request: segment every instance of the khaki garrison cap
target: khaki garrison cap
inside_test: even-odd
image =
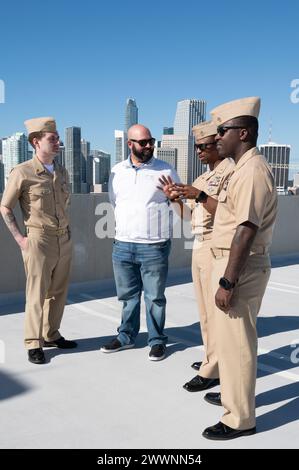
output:
[[[195,138],[199,138],[200,139],[211,136],[217,134],[217,128],[216,124],[211,121],[207,121],[197,125],[192,128],[193,133]]]
[[[261,101],[259,97],[248,97],[225,103],[213,109],[210,113],[213,121],[217,126],[222,124],[229,120],[242,116],[252,116],[258,118],[259,113],[260,109],[260,103]]]
[[[39,132],[57,132],[55,119],[52,117],[38,117],[40,118],[35,118],[27,120],[24,123],[27,129],[28,135],[32,133]]]

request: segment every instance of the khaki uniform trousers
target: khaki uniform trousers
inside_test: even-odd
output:
[[[219,378],[217,355],[216,353],[215,318],[215,305],[212,287],[211,271],[212,267],[211,240],[206,240],[200,241],[195,238],[193,247],[192,258],[192,275],[199,312],[200,325],[204,348],[204,358],[200,369],[197,374],[206,378]]]
[[[221,420],[224,424],[236,429],[249,429],[255,426],[255,390],[257,367],[257,338],[256,323],[257,317],[270,275],[271,267],[269,255],[265,254],[251,254],[235,288],[232,299],[232,307],[228,312],[224,312],[215,306],[216,324],[216,341],[220,379],[221,399],[225,412]],[[215,296],[219,286],[219,280],[224,274],[228,262],[229,250],[212,249],[213,256],[212,271],[213,292]]]
[[[71,261],[72,244],[68,231],[60,236],[46,233],[39,229],[29,228],[27,249],[22,252],[27,281],[26,286],[25,332],[25,347],[28,349],[38,348],[43,346],[43,341],[55,341],[61,337],[59,330],[65,304],[67,293]]]

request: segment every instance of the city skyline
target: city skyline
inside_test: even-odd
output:
[[[105,5],[89,0],[73,9],[69,0],[62,3],[53,0],[50,8],[34,0],[25,3],[18,1],[2,6],[3,20],[0,33],[2,47],[2,65],[0,76],[5,85],[5,100],[0,101],[0,137],[24,131],[23,123],[25,119],[36,116],[55,115],[61,135],[66,127],[81,127],[84,138],[92,143],[93,147],[102,149],[114,156],[114,129],[123,129],[124,117],[123,111],[126,98],[134,96],[139,108],[139,122],[149,127],[154,137],[160,139],[164,127],[172,127],[177,102],[186,99],[207,100],[207,119],[209,119],[209,110],[223,102],[246,96],[260,96],[262,100],[259,145],[268,143],[269,127],[272,126],[272,140],[282,145],[291,145],[291,164],[299,161],[299,142],[298,127],[299,105],[291,96],[298,98],[299,71],[294,51],[299,35],[296,20],[296,1],[289,1],[275,5],[268,0],[262,2],[252,1],[247,16],[235,0],[224,3],[216,0],[211,14],[210,5],[192,0],[185,4],[174,2],[153,3],[153,7],[149,12],[139,2],[131,1],[127,4]],[[24,20],[31,10],[39,12],[37,24],[31,29]],[[46,22],[41,19],[57,10],[59,22]],[[142,41],[136,40],[136,35],[130,33],[130,27],[144,32]],[[77,61],[81,56],[92,71],[78,67]],[[19,53],[26,37],[26,49],[31,55]],[[50,41],[37,41],[36,37],[50,37]],[[96,25],[101,22],[100,35]],[[78,27],[82,34],[76,35]],[[53,35],[53,26],[57,27]],[[18,15],[14,14],[17,6]]]
[[[127,98],[125,109],[125,130],[115,130],[114,134],[115,140],[115,159],[111,163],[111,155],[106,152],[95,150],[91,151],[90,142],[81,137],[81,127],[65,128],[65,139],[66,147],[61,140],[57,160],[66,167],[69,172],[72,192],[81,192],[86,193],[93,192],[96,186],[96,192],[101,191],[99,184],[105,191],[111,166],[122,161],[128,157],[127,131],[130,127],[138,122],[138,110],[135,99]],[[163,127],[162,141],[158,141],[154,155],[172,165],[176,170],[183,183],[191,184],[206,168],[201,165],[194,149],[193,126],[206,120],[206,100],[184,100],[178,102],[174,119],[174,127]],[[286,192],[295,174],[290,167],[290,145],[282,144],[277,144],[272,141],[272,128],[270,127],[268,143],[260,145],[260,149],[270,163],[275,178],[278,191],[282,193]],[[3,158],[6,179],[12,167],[27,159],[26,155],[20,155],[19,143],[20,135],[26,145],[27,139],[25,133],[18,133],[1,141],[1,147],[6,148],[11,140],[13,146],[17,145],[16,150],[10,150],[11,157],[7,160],[9,154],[4,152]],[[0,172],[0,185],[2,188],[3,169],[1,165]],[[32,158],[32,152],[27,150],[28,158]],[[74,133],[79,135],[76,140],[74,137]],[[77,167],[77,171],[73,170]]]

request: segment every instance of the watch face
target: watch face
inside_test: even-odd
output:
[[[196,200],[196,202],[206,202],[207,198],[208,197],[204,191],[201,191],[197,197]]]
[[[232,283],[225,278],[221,277],[219,281],[219,285],[225,289],[225,290],[229,290],[232,289],[233,286]]]

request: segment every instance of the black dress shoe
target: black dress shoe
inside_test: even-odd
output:
[[[226,425],[219,421],[216,425],[206,428],[202,434],[202,436],[208,439],[215,440],[227,440],[237,438],[243,436],[247,436],[252,435],[256,433],[256,427],[250,429],[244,430],[234,429]]]
[[[215,379],[205,378],[198,375],[197,375],[183,386],[184,389],[190,392],[196,392],[208,389],[213,387],[219,385],[219,379]]]
[[[45,362],[45,357],[42,348],[37,348],[33,349],[29,349],[28,352],[28,360],[33,363],[36,364],[44,364]]]
[[[77,347],[77,343],[74,341],[67,340],[63,337],[60,337],[59,339],[50,342],[44,341],[44,347],[57,347],[63,349],[68,349],[75,348]]]
[[[191,366],[192,368],[198,371],[200,369],[202,362],[194,362]]]
[[[211,404],[219,406],[222,406],[221,399],[221,393],[208,393],[204,396],[204,400]]]

